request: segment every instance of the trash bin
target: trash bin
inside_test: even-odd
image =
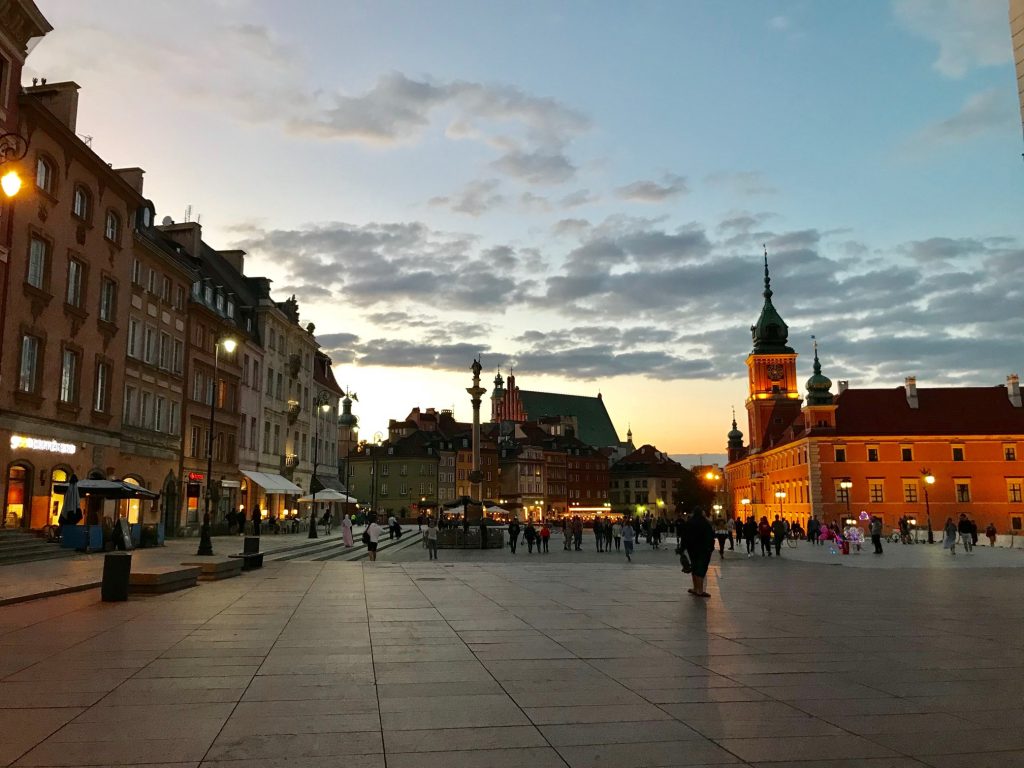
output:
[[[104,602],[127,601],[128,595],[132,556],[131,552],[113,552],[105,554],[101,588],[101,597]]]
[[[243,543],[243,554],[250,554],[259,553],[261,540],[259,536],[245,536]]]

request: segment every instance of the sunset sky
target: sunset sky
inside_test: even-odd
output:
[[[742,412],[750,328],[761,306],[762,242],[769,251],[776,305],[789,325],[802,377],[810,376],[812,333],[818,337],[826,375],[859,386],[896,386],[913,373],[921,386],[955,383],[1001,384],[1008,372],[1024,372],[1020,333],[1024,301],[1021,130],[1005,0],[857,2],[405,2],[36,0],[56,29],[32,51],[25,74],[82,85],[78,129],[113,166],[142,166],[159,215],[181,220],[188,204],[212,247],[247,249],[246,272],[271,276],[279,301],[294,293],[334,362],[338,381],[359,393],[363,437],[417,406],[449,408],[468,420],[469,364],[481,352],[486,383],[513,364],[522,388],[603,395],[617,429],[671,453],[723,453],[731,406]]]

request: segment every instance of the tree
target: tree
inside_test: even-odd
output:
[[[674,495],[678,512],[689,512],[695,507],[700,507],[709,513],[715,500],[715,491],[699,478],[687,469],[682,468],[681,473],[674,485]]]

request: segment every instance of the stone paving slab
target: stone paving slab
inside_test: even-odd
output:
[[[836,568],[815,562],[726,559],[712,565],[709,602],[691,599],[675,563],[653,552],[639,565],[584,552],[580,559],[518,560],[498,550],[490,563],[466,552],[466,562],[269,562],[262,571],[177,593],[103,605],[92,592],[0,607],[0,766],[178,765],[247,768],[266,766],[440,767],[613,768],[732,765],[814,768],[999,768],[1024,765],[1024,605],[1003,567]]]

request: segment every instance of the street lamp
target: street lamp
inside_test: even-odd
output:
[[[779,502],[779,512],[781,517],[783,510],[783,501],[787,496],[787,492],[779,490],[775,492],[775,496]]]
[[[0,177],[0,187],[8,198],[13,198],[20,191],[22,183],[20,178],[16,171],[12,170]]]
[[[313,454],[313,471],[310,484],[312,495],[312,507],[310,516],[309,539],[318,539],[316,512],[316,489],[314,484],[317,480],[317,474],[320,440],[319,442],[321,414],[330,410],[329,397],[327,391],[321,391],[314,400],[314,412],[316,419],[315,440]]]
[[[853,486],[852,482],[849,478],[845,478],[838,484],[843,491],[847,510],[847,517],[850,517],[850,506],[851,502],[850,497],[850,490]]]
[[[749,507],[751,503],[751,498],[744,497],[740,499],[741,506],[743,510],[743,517],[744,521],[748,516],[749,512]]]
[[[378,481],[378,453],[383,441],[383,434],[379,431],[374,434],[374,443],[372,467],[373,479],[371,490],[371,514],[376,519],[377,511]]]
[[[214,367],[210,405],[209,426],[207,444],[207,464],[206,487],[205,510],[199,547],[197,555],[213,555],[212,542],[210,537],[212,489],[213,473],[213,450],[215,423],[215,414],[218,391],[219,353],[222,346],[227,354],[233,353],[237,345],[236,339],[228,337],[221,337],[215,345]]]
[[[934,543],[934,538],[930,513],[930,505],[928,487],[935,483],[935,478],[928,469],[923,468],[921,472],[924,483],[924,493],[926,508],[926,512],[928,528],[928,544]]]

